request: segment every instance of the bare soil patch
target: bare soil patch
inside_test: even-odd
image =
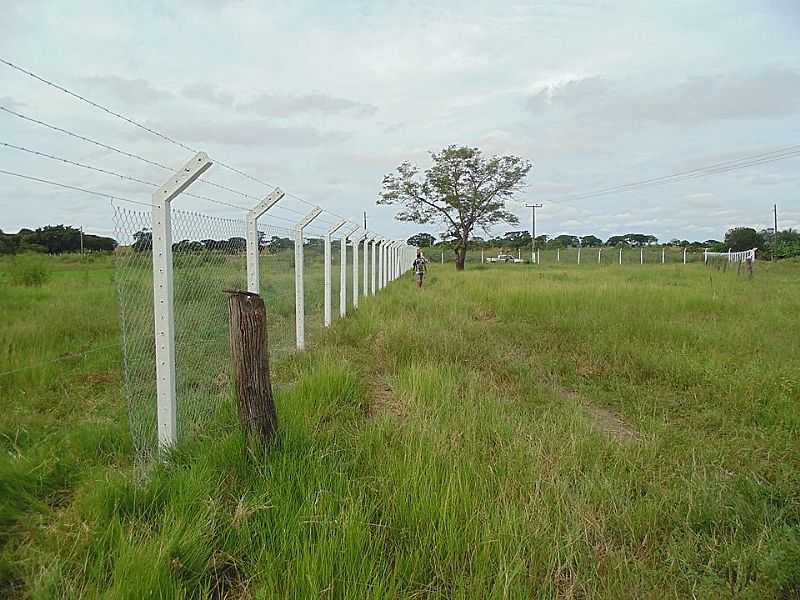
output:
[[[575,390],[565,389],[561,391],[571,397],[575,398],[590,418],[594,427],[599,430],[617,439],[624,440],[637,440],[641,439],[641,434],[624,422],[620,415],[611,409],[598,406],[580,394]]]

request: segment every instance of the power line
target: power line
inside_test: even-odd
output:
[[[638,181],[631,182],[580,194],[568,195],[550,200],[551,202],[583,200],[609,194],[628,191],[654,185],[684,181],[733,171],[748,167],[782,160],[800,155],[800,145],[794,145],[767,152],[713,164],[702,167]]]
[[[17,177],[23,179],[51,185],[84,193],[101,197],[108,199],[121,201],[145,206],[150,208],[153,204],[133,200],[115,195],[85,189],[80,187],[45,179],[0,169],[0,174]]]
[[[0,62],[13,69],[35,79],[44,84],[69,95],[87,104],[119,119],[133,126],[143,130],[163,140],[193,153],[197,153],[196,149],[148,126],[85,97],[18,65],[0,57]],[[216,158],[211,159],[220,166],[252,181],[268,187],[277,187],[276,185],[248,173]],[[310,206],[316,208],[316,205],[292,193],[285,192],[286,195]],[[232,190],[206,180],[200,179],[210,185],[245,195],[245,197],[252,197],[242,192]],[[321,209],[333,216],[342,219],[352,221],[345,217],[327,209]],[[260,197],[255,199],[260,202]]]

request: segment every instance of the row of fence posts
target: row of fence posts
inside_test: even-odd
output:
[[[531,252],[531,264],[541,264],[540,249]],[[602,264],[602,254],[603,248],[598,248],[597,259],[598,264]],[[640,264],[645,264],[644,253],[644,248],[640,248]],[[581,264],[581,247],[577,247],[577,264]],[[666,255],[665,248],[662,247],[661,260],[661,264],[665,264]],[[623,249],[619,247],[619,265],[623,264]],[[687,264],[687,249],[683,248],[683,264]],[[556,262],[560,264],[560,248],[556,248]],[[485,262],[484,250],[482,248],[481,253],[481,263]],[[441,257],[442,265],[444,262],[444,252],[442,252]],[[521,251],[518,250],[518,258],[521,258]]]
[[[177,417],[174,307],[171,202],[213,165],[205,152],[199,152],[152,194],[152,239],[153,283],[158,441],[161,448],[173,447],[177,440]],[[340,288],[340,316],[346,316],[347,246],[351,241],[353,249],[353,306],[357,308],[359,296],[373,295],[410,268],[417,249],[400,240],[389,240],[365,230],[357,238],[352,235],[361,228],[341,220],[325,234],[325,256],[324,323],[327,328],[331,323],[331,235],[340,231],[341,257]],[[260,280],[258,230],[258,219],[284,197],[284,192],[276,188],[246,214],[246,242],[247,292],[260,295]],[[302,351],[305,346],[304,265],[304,229],[322,213],[322,209],[315,207],[295,225],[294,253],[295,277],[296,347]],[[359,245],[363,244],[363,288],[359,294],[358,261]],[[367,269],[368,260],[371,261],[371,269]]]

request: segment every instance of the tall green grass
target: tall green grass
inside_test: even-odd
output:
[[[15,380],[15,413],[3,415],[5,453],[0,462],[0,576],[16,596],[44,598],[243,597],[442,598],[793,598],[800,592],[800,447],[798,352],[800,293],[797,265],[759,265],[753,280],[691,266],[601,268],[486,265],[461,273],[433,264],[421,291],[406,276],[317,338],[311,352],[289,355],[275,364],[281,442],[268,455],[253,454],[241,445],[232,401],[201,436],[181,446],[142,479],[132,468],[114,380],[77,395],[68,393],[104,363],[69,365],[52,374],[62,389],[49,389],[39,380]],[[47,304],[54,283],[26,293]],[[17,319],[39,313],[23,308],[31,299],[17,296]],[[48,393],[62,416],[42,416]],[[2,338],[7,357],[19,350],[11,336]],[[11,429],[21,414],[26,427]],[[114,311],[111,301],[95,314]],[[4,308],[15,300],[3,295]]]

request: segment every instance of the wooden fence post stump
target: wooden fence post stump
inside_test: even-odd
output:
[[[225,290],[229,297],[230,333],[230,347],[235,377],[238,401],[238,410],[241,427],[246,439],[255,434],[262,445],[267,447],[273,440],[277,432],[278,422],[272,391],[269,364],[265,306],[263,300],[258,294],[237,290]]]

